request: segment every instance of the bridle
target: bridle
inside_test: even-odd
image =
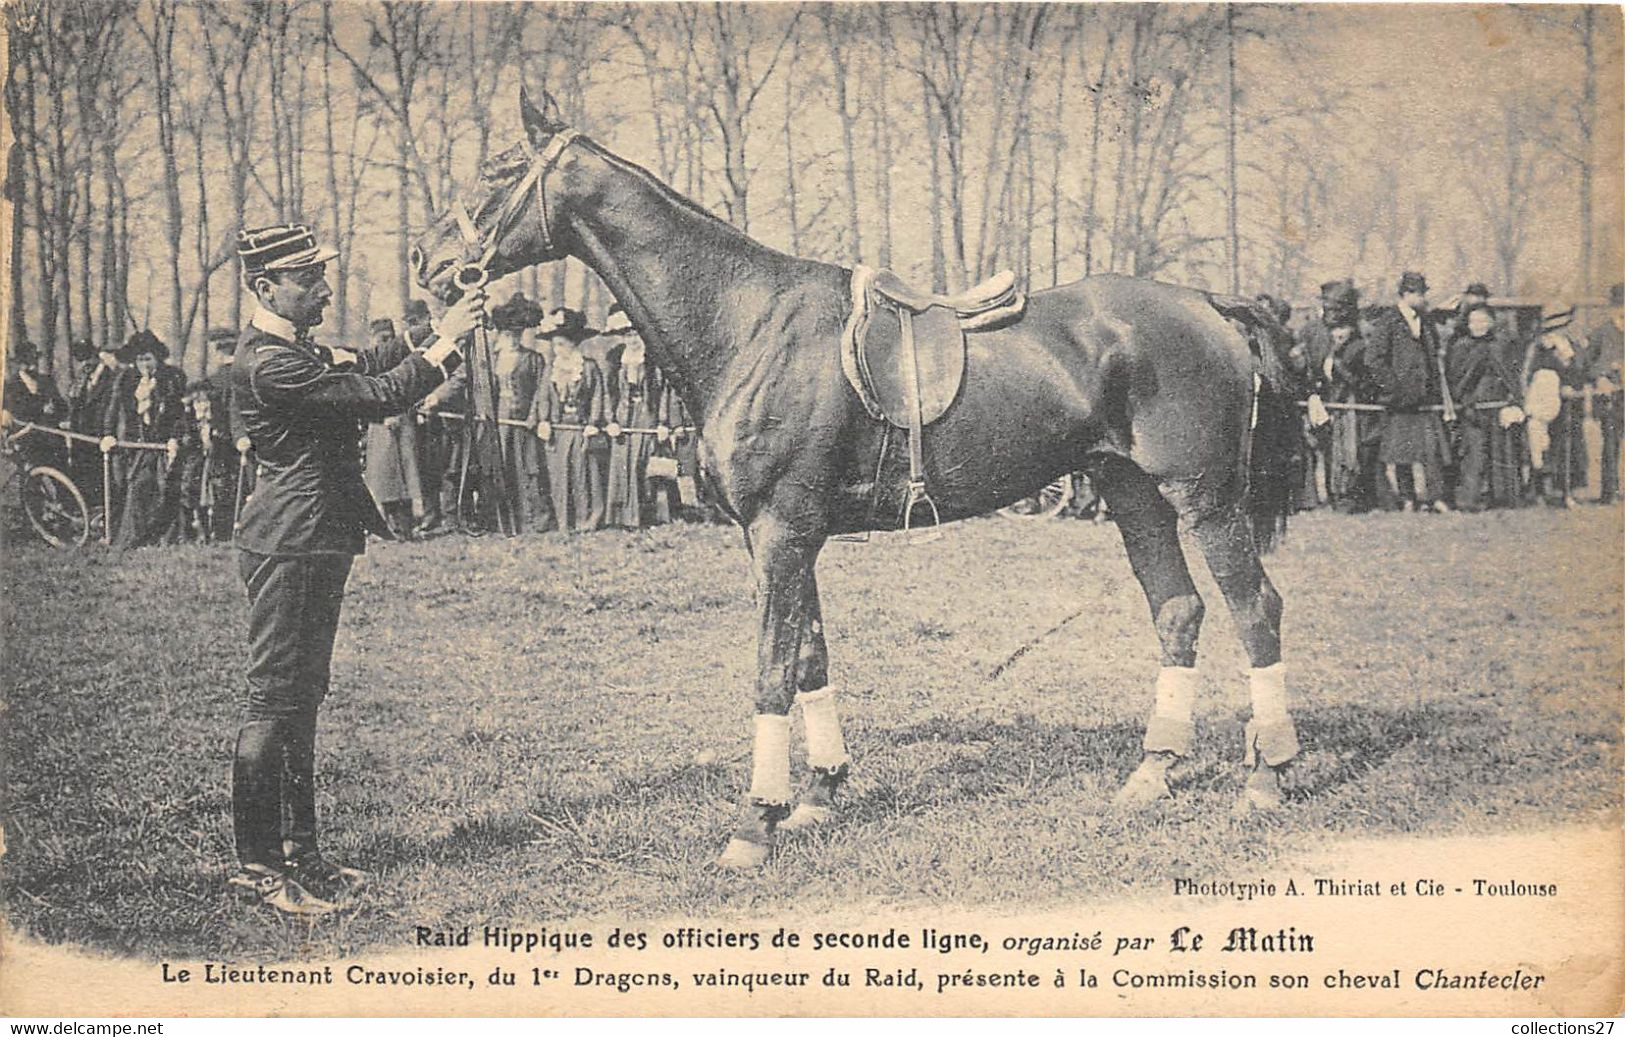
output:
[[[566,148],[581,135],[577,129],[565,128],[555,133],[540,152],[535,151],[525,137],[520,142],[531,159],[529,169],[507,196],[494,221],[483,235],[460,200],[452,202],[451,211],[471,255],[479,256],[460,267],[453,278],[454,284],[466,292],[483,286],[488,278],[488,267],[495,257],[500,240],[512,227],[533,189],[541,205],[540,224],[542,241],[546,253],[550,255],[555,251],[550,228],[551,221],[545,184],[547,174],[556,166]]]

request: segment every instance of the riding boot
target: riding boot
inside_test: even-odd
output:
[[[276,720],[251,720],[241,725],[235,749],[233,768],[233,824],[236,847],[240,863],[263,865],[280,870],[283,861],[281,823],[285,743],[283,722]]]
[[[293,717],[285,722],[287,726],[285,762],[282,792],[282,855],[288,862],[296,862],[303,858],[319,856],[318,832],[319,828],[316,803],[315,756],[316,716],[312,715]]]

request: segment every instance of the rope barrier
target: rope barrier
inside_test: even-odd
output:
[[[100,447],[104,437],[97,437],[62,429],[39,425],[31,422],[14,420],[12,424],[21,429],[22,433],[39,432],[59,437],[66,441],[81,442]],[[167,451],[167,444],[114,440],[113,449],[135,449],[159,451]],[[21,439],[20,432],[14,438]]]
[[[1322,406],[1329,411],[1336,410],[1381,413],[1388,413],[1390,409],[1382,405],[1346,402],[1323,402]],[[1473,405],[1472,410],[1498,410],[1504,407],[1517,405],[1509,401],[1488,401]],[[1441,405],[1426,405],[1418,410],[1442,414],[1445,408]],[[1298,407],[1305,409],[1309,406],[1308,401],[1298,401]]]
[[[594,426],[582,424],[562,423],[550,423],[550,427],[556,431],[584,431],[590,427],[606,433],[608,426]],[[536,424],[525,419],[499,418],[495,421],[500,425],[525,429],[534,432]],[[624,434],[642,434],[659,435],[660,429],[652,427],[620,426],[620,432]],[[667,429],[671,436],[685,435],[699,431],[697,426],[678,426]],[[436,411],[433,416],[460,421],[469,420],[466,414],[456,412]]]

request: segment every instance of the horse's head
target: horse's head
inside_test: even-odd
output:
[[[544,92],[542,108],[536,108],[522,87],[519,99],[525,138],[483,165],[471,204],[454,203],[412,250],[411,260],[420,286],[443,299],[451,299],[466,289],[531,265],[560,258],[565,254],[559,238],[563,222],[548,196],[548,179],[577,133],[564,125],[552,96]]]

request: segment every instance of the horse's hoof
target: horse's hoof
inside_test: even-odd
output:
[[[717,862],[723,868],[733,870],[753,870],[761,868],[767,861],[770,851],[769,846],[733,836]]]
[[[804,803],[798,803],[787,819],[778,825],[780,831],[798,831],[812,829],[826,824],[834,818],[833,808]]]
[[[1128,813],[1145,811],[1164,799],[1172,799],[1172,792],[1167,779],[1168,763],[1148,757],[1138,766],[1112,800],[1112,809],[1117,812]]]
[[[1262,764],[1252,772],[1240,796],[1232,808],[1232,816],[1242,818],[1257,814],[1268,814],[1280,811],[1285,805],[1277,769]]]

